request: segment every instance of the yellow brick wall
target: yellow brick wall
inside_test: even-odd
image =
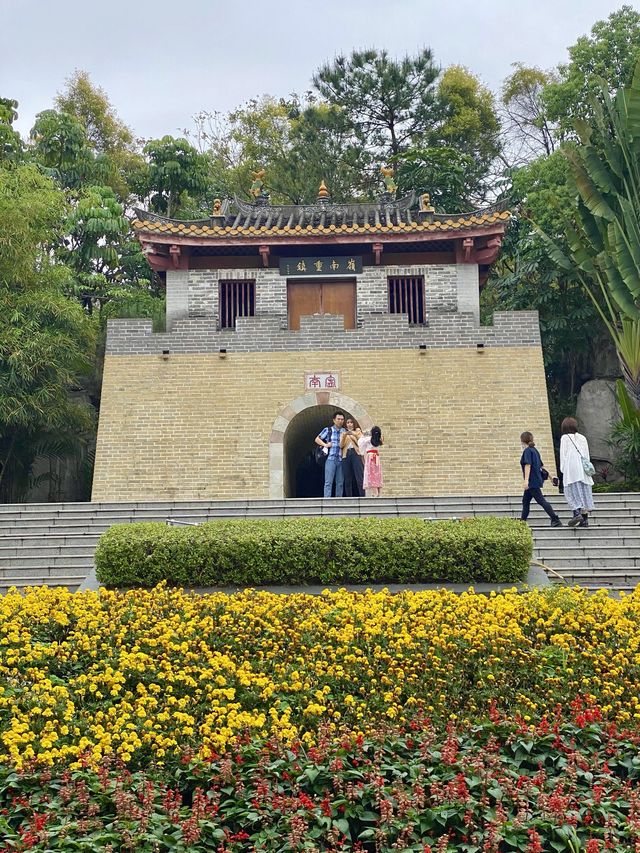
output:
[[[340,372],[340,392],[359,402],[383,429],[385,444],[383,460],[386,496],[518,493],[521,489],[519,433],[531,429],[549,470],[555,470],[542,353],[538,347],[495,348],[479,353],[472,349],[410,350],[231,353],[223,360],[217,355],[172,355],[165,361],[159,356],[106,356],[92,500],[209,499],[260,498],[269,497],[269,441],[275,418],[292,400],[304,394],[304,371],[328,370]]]

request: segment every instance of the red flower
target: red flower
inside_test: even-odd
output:
[[[528,853],[543,853],[543,848],[541,842],[541,837],[534,828],[527,830],[529,837],[529,843],[526,849]]]

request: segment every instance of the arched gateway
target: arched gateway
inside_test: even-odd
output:
[[[454,216],[435,211],[427,195],[397,197],[385,182],[378,199],[364,203],[333,203],[324,184],[315,203],[276,205],[260,190],[253,201],[217,199],[209,217],[185,222],[138,209],[133,226],[150,266],[166,285],[167,331],[154,333],[150,319],[109,320],[92,499],[103,501],[176,500],[246,500],[318,494],[319,467],[310,463],[315,437],[337,407],[356,417],[366,429],[375,420],[385,433],[385,496],[506,494],[522,487],[516,449],[521,429],[531,430],[545,460],[553,455],[544,367],[536,312],[496,312],[492,326],[480,323],[479,292],[499,251],[511,215],[498,206]]]
[[[358,420],[363,430],[371,429],[373,422],[367,411],[357,401],[336,391],[320,391],[307,393],[296,398],[278,414],[274,422],[270,438],[269,461],[269,481],[270,497],[275,500],[284,497],[307,497],[322,496],[322,490],[313,479],[319,472],[309,468],[309,455],[313,449],[315,436],[326,426],[330,424],[333,412],[338,409]]]

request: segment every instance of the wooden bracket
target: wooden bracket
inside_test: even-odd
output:
[[[372,248],[376,265],[381,265],[381,257],[383,250],[383,243],[373,243]]]
[[[465,263],[470,263],[471,253],[474,247],[474,239],[469,237],[463,239],[462,243],[463,247],[463,257]]]
[[[180,246],[176,245],[171,245],[169,251],[171,257],[172,257],[174,269],[178,269],[180,261],[181,251]]]
[[[495,236],[487,241],[486,247],[479,249],[475,252],[476,262],[481,263],[493,263],[497,257],[502,244],[502,236]]]
[[[263,266],[268,268],[269,262],[270,248],[266,245],[260,245],[259,248],[259,252],[262,258]]]

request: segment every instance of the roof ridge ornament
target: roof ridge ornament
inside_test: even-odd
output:
[[[318,190],[318,194],[317,199],[319,203],[326,204],[331,201],[330,193],[327,187],[324,179],[322,179]]]
[[[423,223],[426,222],[433,222],[435,213],[435,207],[431,204],[430,193],[422,193],[419,198],[419,221]]]
[[[394,179],[394,169],[391,167],[386,167],[382,166],[380,170],[385,189],[381,197],[381,202],[384,204],[394,203],[398,187]]]
[[[266,188],[263,180],[266,173],[266,169],[260,169],[251,173],[253,180],[249,192],[251,196],[253,196],[256,205],[267,205],[270,199],[270,195]]]

